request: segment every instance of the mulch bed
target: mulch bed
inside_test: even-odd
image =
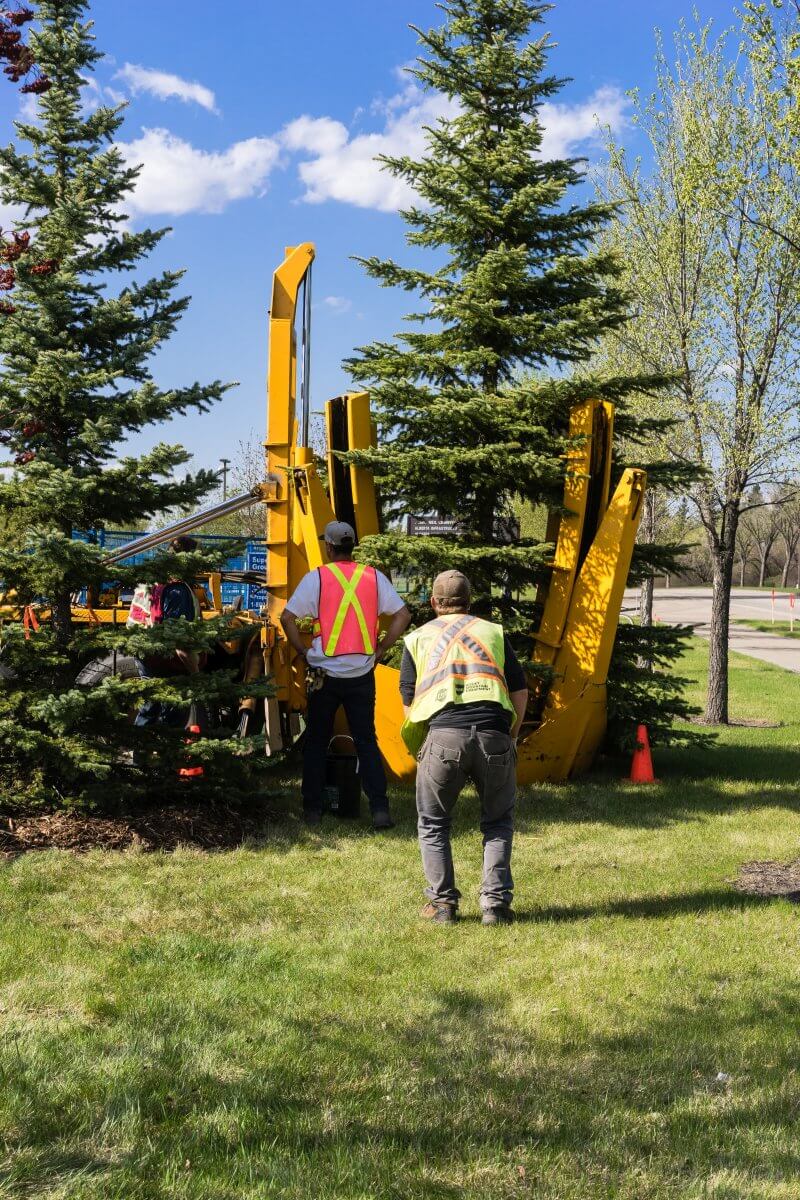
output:
[[[167,805],[148,808],[136,813],[118,817],[85,814],[69,811],[8,816],[0,814],[0,858],[13,858],[32,850],[57,849],[85,852],[93,849],[114,850],[171,851],[182,845],[210,851],[232,849],[263,832],[266,823],[277,814],[264,803],[256,802],[245,811],[209,805]]]
[[[772,861],[749,862],[742,865],[735,880],[731,881],[737,890],[751,895],[781,897],[800,902],[800,858],[787,863],[780,863]]]

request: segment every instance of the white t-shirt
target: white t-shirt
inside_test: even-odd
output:
[[[374,667],[375,655],[347,654],[327,656],[322,652],[321,637],[313,637],[307,656],[308,666],[324,669],[328,674],[342,677],[355,678],[365,674]],[[311,570],[304,576],[286,605],[286,609],[297,619],[308,617],[316,619],[319,615],[320,581],[318,570]],[[394,588],[390,580],[381,571],[376,571],[378,588],[378,611],[380,615],[393,615],[405,607],[405,603]]]

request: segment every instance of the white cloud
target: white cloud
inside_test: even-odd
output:
[[[215,95],[212,90],[198,82],[186,80],[177,75],[167,72],[130,63],[126,63],[114,76],[126,82],[134,94],[145,92],[163,100],[175,97],[185,103],[195,103],[213,113],[217,112]]]
[[[306,157],[297,168],[305,190],[302,199],[309,203],[321,203],[330,199],[390,213],[419,201],[410,185],[383,170],[375,158],[379,155],[418,157],[426,151],[425,126],[435,126],[438,118],[455,116],[457,104],[438,93],[424,93],[412,83],[393,96],[373,102],[371,113],[384,117],[384,128],[379,132],[352,134],[344,124],[329,117],[301,116],[284,128],[281,139],[285,148]],[[602,87],[585,101],[575,104],[544,103],[539,114],[544,128],[541,156],[548,158],[571,157],[598,138],[598,122],[617,132],[625,123],[627,102],[623,93],[615,87]]]
[[[85,114],[94,112],[103,102],[103,89],[95,76],[91,76],[82,77],[82,109]]]
[[[40,120],[39,105],[37,96],[32,94],[26,94],[21,98],[17,118],[24,123],[31,124],[39,124]]]
[[[293,151],[304,151],[322,156],[335,153],[345,147],[349,139],[348,128],[340,122],[328,117],[316,118],[302,115],[285,128],[282,139],[286,148]]]
[[[256,137],[237,142],[222,152],[209,152],[199,149],[163,128],[145,128],[140,138],[128,143],[120,143],[119,148],[129,165],[143,165],[135,190],[126,206],[132,215],[153,214],[181,215],[191,212],[219,213],[232,201],[262,193],[279,157],[280,147],[276,139],[265,137]]]
[[[282,140],[287,149],[312,156],[298,166],[299,175],[306,189],[303,199],[310,203],[321,203],[330,199],[387,212],[392,212],[414,203],[416,196],[407,183],[383,170],[375,159],[378,154],[418,156],[425,148],[424,125],[434,125],[440,116],[452,115],[455,106],[440,94],[423,95],[417,88],[405,89],[403,104],[399,107],[387,101],[385,126],[382,132],[350,135],[345,125],[328,117],[315,118],[303,116],[290,123],[283,131]]]
[[[333,311],[337,315],[343,315],[351,310],[352,306],[352,301],[344,297],[332,295],[325,297],[323,303]]]
[[[618,132],[627,122],[626,112],[629,104],[624,94],[616,87],[606,86],[598,89],[587,100],[577,104],[543,103],[540,110],[540,119],[543,129],[541,156],[548,159],[573,156],[589,143],[597,141],[599,133],[598,125],[609,126],[612,132]]]
[[[439,93],[424,93],[413,83],[372,106],[372,115],[381,118],[383,129],[373,132],[358,132],[329,116],[302,115],[287,125],[279,135],[244,139],[219,152],[203,151],[164,128],[145,128],[139,138],[119,146],[128,164],[143,164],[136,190],[127,207],[133,216],[159,214],[177,216],[191,212],[221,212],[233,201],[262,193],[273,170],[290,155],[297,159],[297,171],[305,189],[301,199],[311,204],[332,200],[389,213],[419,201],[410,185],[386,172],[375,159],[379,155],[420,157],[426,150],[425,126],[435,126],[438,118],[455,116],[458,106]],[[602,87],[585,100],[574,104],[544,103],[539,114],[544,128],[542,155],[547,158],[574,156],[598,140],[598,123],[619,131],[626,123],[627,100],[616,87]],[[180,94],[171,87],[176,82],[189,88],[200,88],[172,76],[126,65],[123,71],[133,87],[132,71],[167,81],[158,94]],[[322,302],[334,312],[348,312],[350,305],[344,298],[332,296]],[[211,105],[214,95],[206,90]]]
[[[24,219],[26,211],[25,206],[14,204],[7,204],[0,202],[0,230],[9,231],[15,226],[24,228]]]

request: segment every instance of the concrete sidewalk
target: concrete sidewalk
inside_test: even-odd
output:
[[[770,622],[772,609],[770,593],[754,589],[734,588],[732,594],[729,645],[732,650],[800,674],[800,642],[773,633],[762,633],[736,623],[737,618]],[[657,588],[654,597],[654,617],[660,622],[692,625],[697,636],[708,637],[711,611],[711,588],[681,588],[669,589]],[[638,613],[638,590],[626,590],[623,604],[623,616],[636,617]],[[776,594],[775,619],[784,621],[790,618],[789,596]],[[800,630],[800,596],[795,610]]]

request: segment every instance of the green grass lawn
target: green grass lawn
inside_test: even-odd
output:
[[[778,583],[767,582],[763,585],[753,584],[748,584],[742,585],[738,583],[733,583],[733,589],[734,595],[739,592],[744,591],[761,591],[767,593],[773,591],[778,595],[786,595],[798,591],[798,587],[790,584],[783,586]],[[710,584],[701,584],[698,586],[710,586]]]
[[[795,620],[793,630],[788,620],[776,620],[775,622],[750,619],[733,618],[732,623],[746,626],[760,632],[772,633],[786,637],[800,638],[800,609],[798,609],[798,615]]]
[[[35,853],[0,868],[3,934],[0,964],[0,1196],[73,1200],[254,1199],[352,1200],[574,1198],[780,1200],[800,1197],[800,973],[797,908],[786,900],[762,901],[735,893],[726,882],[745,859],[795,857],[800,843],[800,678],[751,659],[733,657],[733,716],[785,721],[781,728],[730,728],[711,751],[664,751],[655,756],[661,785],[639,791],[617,781],[617,770],[586,783],[530,791],[521,798],[515,858],[519,923],[511,928],[482,928],[478,919],[479,844],[473,799],[464,798],[455,845],[466,918],[457,927],[423,927],[416,917],[422,898],[411,795],[397,798],[398,828],[382,837],[330,820],[319,836],[305,832],[290,813],[257,843],[228,854]],[[697,643],[686,663],[699,692],[707,650]]]

